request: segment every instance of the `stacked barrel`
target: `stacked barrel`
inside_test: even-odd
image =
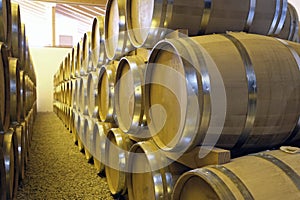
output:
[[[158,1],[109,0],[106,7],[106,16],[94,18],[91,32],[87,32],[62,62],[54,78],[54,110],[72,133],[74,140],[89,162],[93,163],[99,174],[106,176],[110,191],[114,197],[125,196],[131,199],[256,199],[283,198],[283,193],[292,199],[299,199],[300,161],[297,147],[278,149],[282,145],[300,146],[300,45],[296,43],[299,39],[299,20],[295,8],[285,0],[250,0],[243,2],[237,0],[219,1],[215,0],[201,1],[190,0]],[[214,148],[221,148],[231,153],[233,160],[229,164],[208,166],[203,161]],[[201,168],[193,167],[199,160]],[[266,150],[274,150],[269,152],[260,152]]]
[[[15,199],[18,186],[24,177],[24,172],[28,162],[30,142],[32,134],[32,127],[36,112],[36,77],[26,37],[25,25],[21,23],[20,8],[18,4],[12,3],[8,0],[3,0],[0,5],[0,81],[0,169],[0,195],[1,199]]]

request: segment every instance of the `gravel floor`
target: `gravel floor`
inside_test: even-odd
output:
[[[25,177],[19,188],[17,198],[21,200],[28,199],[86,199],[90,200],[95,199],[113,199],[110,195],[105,178],[101,178],[97,175],[93,165],[88,164],[83,154],[79,152],[77,146],[73,143],[71,135],[57,116],[53,113],[38,113],[34,126],[32,143],[30,150],[30,157],[29,164],[26,170]]]

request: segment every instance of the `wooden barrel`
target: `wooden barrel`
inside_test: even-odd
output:
[[[105,48],[104,24],[104,16],[98,16],[93,19],[92,30],[91,42],[92,56],[92,65],[94,69],[99,68],[103,65],[107,63],[107,58]]]
[[[70,105],[69,105],[72,109],[76,107],[73,106],[76,104],[75,94],[76,86],[76,81],[75,79],[71,79],[70,82],[70,94],[69,92],[70,100]]]
[[[104,66],[100,69],[98,85],[99,104],[98,109],[99,107],[99,112],[100,120],[103,122],[115,123],[114,101],[114,88],[115,84],[116,68],[116,63],[111,63],[105,66]]]
[[[93,118],[98,119],[99,119],[99,112],[98,108],[99,102],[98,104],[99,99],[98,94],[98,83],[99,71],[101,70],[97,70],[96,72],[89,73],[87,83],[87,95],[88,111],[88,115]]]
[[[12,24],[11,40],[12,50],[12,56],[16,58],[20,58],[22,53],[22,36],[21,23],[20,8],[18,3],[11,3]]]
[[[76,77],[76,72],[77,56],[77,46],[75,46],[72,48],[71,57],[71,64],[70,62],[71,66],[70,75],[72,79]]]
[[[72,100],[73,94],[73,89],[74,91],[73,86],[74,88],[73,83],[75,83],[71,80],[69,80],[68,83],[68,106],[71,107],[72,107],[73,98]]]
[[[84,33],[82,47],[82,58],[81,71],[81,75],[84,76],[88,75],[88,73],[93,71],[95,70],[92,65],[92,53],[91,44],[92,34],[89,30],[88,32]]]
[[[5,169],[4,154],[2,148],[2,146],[0,146],[0,199],[2,200],[6,200],[6,174]],[[0,135],[0,139],[1,138],[4,136]],[[1,141],[0,141],[1,143],[3,142]]]
[[[24,150],[23,148],[24,152],[24,169],[28,166],[29,156],[29,148],[28,133],[27,125],[25,120],[23,121],[22,121],[20,125],[22,126],[24,138]]]
[[[126,173],[127,167],[126,169],[128,158],[128,153],[133,143],[132,142],[127,135],[117,128],[112,128],[107,134],[107,138],[105,146],[105,152],[106,152],[105,156],[106,162],[105,160],[106,165],[105,170],[107,180],[110,191],[112,195],[116,196],[125,194],[127,190],[126,179]]]
[[[216,146],[241,153],[245,150],[250,151],[270,148],[281,144],[287,141],[293,141],[295,137],[299,137],[299,132],[291,134],[296,129],[300,114],[300,81],[299,60],[300,46],[296,43],[287,43],[274,38],[251,34],[241,33],[230,33],[228,34],[176,39],[160,42],[152,51],[146,73],[146,88],[145,86],[147,122],[154,140],[163,149],[169,151],[184,151],[199,145]]]
[[[278,37],[283,39],[287,39],[291,41],[297,42],[298,38],[299,24],[299,20],[297,12],[294,6],[289,3],[288,4],[288,9],[286,15],[286,19],[284,24],[282,30],[278,36]]]
[[[118,123],[120,129],[125,132],[135,137],[141,138],[149,138],[150,136],[147,131],[145,131],[147,124],[146,119],[144,113],[144,74],[146,65],[143,57],[137,56],[128,56],[122,58],[119,63],[117,70],[116,76],[115,93],[115,108],[116,116]]]
[[[11,1],[1,1],[0,4],[0,41],[6,43],[9,49],[10,49],[11,45],[12,27],[11,10]]]
[[[63,69],[64,77],[64,81],[66,81],[70,80],[70,55],[68,54],[65,58],[63,62]]]
[[[77,126],[76,128],[78,121],[78,114],[76,110],[74,109],[72,109],[73,114],[72,115],[72,124],[73,122],[72,126],[73,124],[72,129],[72,134],[73,142],[76,144],[78,142],[77,137]]]
[[[186,172],[188,169],[176,162],[169,160],[159,149],[151,140],[146,142],[141,142],[134,144],[130,150],[128,161],[128,170],[127,177],[128,193],[129,199],[141,199],[148,200],[171,199],[171,194],[176,181],[182,173]]]
[[[8,59],[9,65],[9,69],[10,89],[10,120],[11,124],[19,123],[20,121],[20,109],[21,111],[20,102],[21,97],[20,90],[20,77],[19,60],[16,58],[9,57]]]
[[[70,133],[71,131],[71,125],[72,113],[70,108],[67,104],[66,106],[66,123],[67,131],[68,129]]]
[[[92,119],[90,117],[86,116],[84,120],[83,130],[82,135],[82,141],[84,145],[85,152],[85,156],[89,163],[93,161],[93,158],[91,152],[91,139],[93,136],[92,132],[94,127],[94,123]]]
[[[84,123],[84,117],[83,115],[79,113],[78,116],[76,128],[77,132],[77,136],[78,144],[79,151],[83,152],[84,150],[84,146],[82,140],[83,125]]]
[[[128,37],[126,25],[125,14],[125,8],[126,0],[108,0],[106,5],[105,26],[104,31],[105,29],[105,48],[108,59],[112,60],[116,60],[121,58],[126,54],[134,49]]]
[[[19,182],[20,182],[24,179],[25,175],[25,153],[27,153],[25,137],[24,131],[24,127],[22,125],[19,125],[15,126],[15,132],[17,139],[17,157],[18,157],[17,161],[18,161],[17,163],[19,171]]]
[[[15,199],[18,186],[18,179],[19,175],[18,166],[17,160],[18,162],[17,151],[17,140],[16,135],[13,129],[8,129],[8,131],[4,133],[3,138],[2,148],[4,155],[5,166],[6,178],[6,189],[7,199]]]
[[[233,160],[229,163],[224,165],[210,166],[190,171],[182,175],[175,186],[172,199],[176,200],[209,199],[277,199],[300,199],[300,175],[300,170],[299,166],[300,162],[299,158],[300,154],[289,154],[279,151],[269,151],[239,158]]]
[[[222,0],[214,0],[200,1],[191,0],[181,1],[177,0],[170,2],[157,1],[153,0],[147,1],[138,1],[128,0],[126,7],[126,18],[128,29],[129,38],[135,47],[142,47],[151,48],[160,40],[164,38],[171,30],[183,29],[187,29],[190,36],[217,33],[224,33],[227,31],[241,31],[266,35],[275,35],[279,33],[282,28],[286,16],[287,6],[287,0],[261,0],[257,1],[253,0],[244,1],[228,0],[225,5]]]
[[[31,134],[32,126],[30,122],[30,118],[29,120],[30,116],[29,115],[30,113],[26,116],[25,121],[26,127],[26,131],[25,138],[27,138],[27,144],[28,148],[29,149],[31,145],[31,137],[30,139]],[[28,149],[28,158],[29,158],[29,152],[30,152]]]
[[[80,80],[79,97],[79,109],[80,113],[81,113],[85,115],[89,114],[88,113],[88,109],[87,94],[87,77],[81,77]]]
[[[20,70],[19,76],[20,76],[20,104],[20,120],[23,121],[25,119],[26,115],[25,104],[26,98],[24,98],[24,95],[26,95],[25,88],[26,84],[25,86],[25,74],[24,70]],[[57,97],[54,98],[57,99]]]
[[[116,126],[110,123],[97,122],[94,124],[93,133],[93,137],[91,140],[91,150],[93,157],[94,161],[94,165],[96,169],[98,174],[100,174],[104,172],[105,166],[105,146],[107,138],[107,134],[110,129]]]
[[[0,129],[1,131],[5,131],[9,128],[10,122],[10,92],[9,73],[9,67],[7,54],[7,50],[6,45],[0,42],[0,91],[0,118],[1,122],[0,125]]]
[[[19,62],[20,60],[20,69],[24,70],[25,69],[26,55],[26,49],[27,44],[26,37],[26,32],[25,25],[23,22],[21,25],[21,48]]]
[[[75,79],[74,89],[73,98],[72,97],[73,101],[73,108],[77,111],[79,112],[79,95],[80,83],[80,79],[76,78],[78,79]]]
[[[26,75],[25,79],[26,89],[26,110],[27,116],[28,114],[31,110],[33,106],[33,104],[35,100],[34,92],[35,88],[35,87],[30,77]]]
[[[80,77],[81,74],[80,73],[81,68],[82,56],[82,45],[83,41],[82,40],[77,43],[76,52],[76,57],[75,62],[76,60],[75,67],[75,75],[76,77]]]

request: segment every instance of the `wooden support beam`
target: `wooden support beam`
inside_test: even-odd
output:
[[[61,4],[73,4],[82,5],[86,5],[101,6],[106,5],[107,1],[108,0],[33,0],[31,1],[36,1],[49,2]]]
[[[56,8],[54,5],[52,8],[52,46],[56,46]]]
[[[219,165],[224,164],[230,162],[231,157],[230,152],[230,151],[218,148],[213,147],[202,147],[198,146],[191,151],[182,155],[178,158],[178,155],[173,153],[166,153],[166,156],[173,160],[176,160],[177,162],[182,164],[188,167],[193,169],[203,167],[209,165]]]

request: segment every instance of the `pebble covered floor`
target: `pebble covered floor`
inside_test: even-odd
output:
[[[98,199],[103,199],[108,200],[113,199],[110,194],[106,180],[97,175],[93,165],[89,164],[82,153],[80,153],[78,147],[73,143],[72,136],[63,124],[61,120],[52,112],[46,112],[44,113],[38,113],[33,129],[33,133],[30,151],[30,155],[28,165],[25,174],[25,178],[20,185],[17,194],[17,199],[23,200],[32,199],[85,199],[89,200]]]

